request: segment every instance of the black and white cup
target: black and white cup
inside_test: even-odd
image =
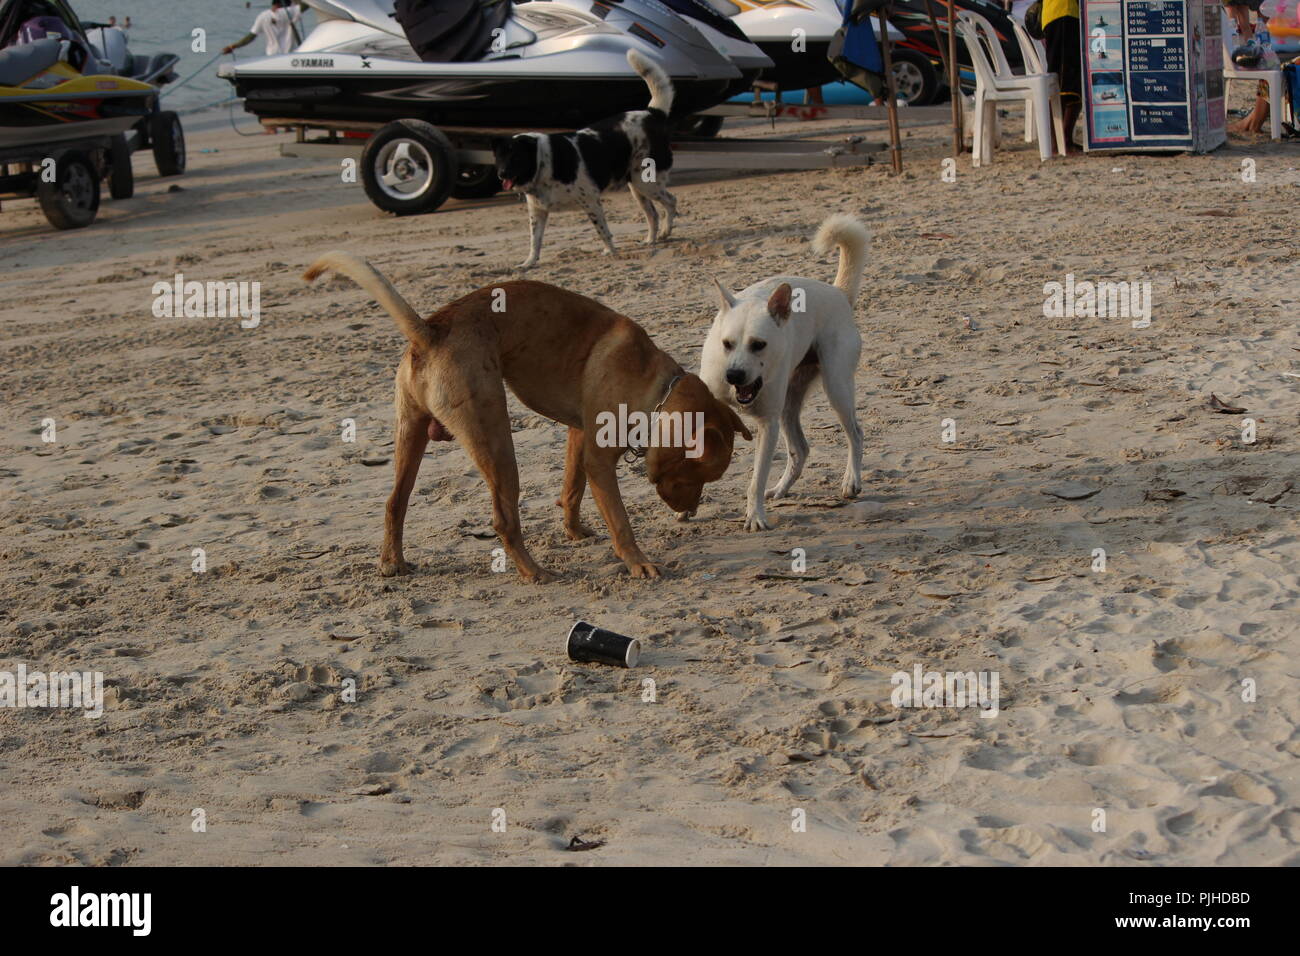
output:
[[[566,641],[568,655],[571,660],[579,662],[594,662],[634,669],[638,662],[640,651],[639,641],[579,620],[572,626]]]

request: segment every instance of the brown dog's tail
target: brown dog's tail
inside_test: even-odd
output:
[[[318,258],[303,274],[303,280],[310,282],[328,271],[348,277],[372,295],[394,320],[397,326],[413,347],[422,351],[433,347],[439,343],[433,329],[425,323],[385,277],[381,274],[364,258],[342,251],[332,251]]]

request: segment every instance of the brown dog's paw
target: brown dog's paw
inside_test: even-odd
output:
[[[656,579],[662,575],[656,565],[647,562],[627,563],[630,576],[634,578],[645,578]]]
[[[414,567],[404,560],[393,560],[383,559],[380,564],[381,576],[388,577],[412,574]]]
[[[521,575],[526,582],[534,584],[548,584],[558,580],[558,575],[539,567],[535,572],[525,572],[521,571]]]
[[[586,539],[595,536],[595,532],[582,523],[570,526],[565,525],[565,533],[569,540],[578,541]]]

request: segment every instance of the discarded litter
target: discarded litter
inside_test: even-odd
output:
[[[566,649],[570,659],[579,662],[594,662],[629,668],[635,667],[639,659],[640,648],[639,641],[579,620],[572,627],[566,639]]]

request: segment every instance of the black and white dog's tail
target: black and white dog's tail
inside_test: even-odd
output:
[[[670,77],[658,64],[633,49],[627,51],[627,60],[632,67],[645,81],[651,93],[649,108],[661,111],[666,114],[671,113],[674,97],[674,92]]]
[[[867,229],[856,217],[846,214],[836,214],[827,218],[818,229],[813,240],[814,251],[823,256],[838,247],[840,258],[836,276],[833,284],[844,292],[852,305],[856,301],[861,285],[863,271],[867,263],[870,239]]]

